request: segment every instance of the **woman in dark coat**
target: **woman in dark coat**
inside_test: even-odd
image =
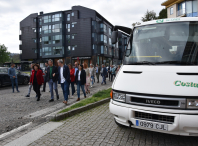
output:
[[[75,101],[79,101],[80,99],[80,86],[84,94],[85,99],[86,98],[86,94],[85,91],[84,86],[86,83],[86,73],[84,69],[83,70],[83,65],[79,65],[79,68],[76,72],[75,81],[77,85],[77,91],[78,99]]]
[[[41,70],[39,65],[38,64],[34,64],[33,67],[32,73],[30,79],[30,83],[28,83],[33,85],[34,92],[35,90],[37,97],[38,95],[37,101],[41,100],[40,99],[40,94],[41,96],[40,92],[40,88],[41,86],[44,82],[43,74],[42,70]]]

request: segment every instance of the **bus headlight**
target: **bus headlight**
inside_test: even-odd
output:
[[[126,94],[121,93],[113,92],[113,100],[120,101],[121,102],[125,102],[126,96]]]
[[[190,109],[196,109],[197,108],[198,110],[198,99],[187,99],[187,108]]]

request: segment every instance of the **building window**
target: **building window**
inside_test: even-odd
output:
[[[36,18],[34,18],[33,21],[36,22]]]
[[[74,51],[76,49],[77,45],[73,45],[75,46],[72,46],[72,51]]]
[[[40,56],[42,56],[42,49],[40,49]]]
[[[60,30],[62,27],[62,25],[60,24],[56,24],[52,25],[52,32],[60,32]]]
[[[101,34],[101,39],[102,43],[104,40],[104,36],[105,35]]]
[[[67,32],[70,32],[70,24],[69,23],[67,24],[66,25]]]
[[[104,24],[101,23],[100,26],[100,31],[103,32],[104,30],[103,26],[104,28]]]
[[[31,49],[35,52],[33,53],[37,53],[37,49],[33,48]]]
[[[67,21],[70,21],[70,14],[67,14]]]
[[[96,30],[97,28],[96,21],[92,21],[92,28]]]
[[[74,39],[76,35],[77,34],[72,34],[72,39]]]
[[[52,22],[60,21],[62,16],[60,12],[59,14],[56,14],[52,15]]]
[[[51,44],[51,36],[46,36],[42,37],[42,40],[44,44]]]
[[[52,40],[53,45],[54,44],[56,44],[60,43],[61,39],[62,41],[62,35],[56,35],[52,37],[53,42]]]
[[[108,36],[104,35],[104,43],[107,43],[107,37]]]
[[[57,46],[59,47],[53,47],[53,51],[54,55],[59,55],[63,54],[62,51],[63,51],[63,47],[61,46]]]
[[[42,30],[41,26],[39,29],[39,33],[41,34]]]
[[[43,16],[44,23],[52,22],[51,21],[51,16],[50,15],[48,16]]]
[[[42,25],[42,20],[43,19],[39,18],[39,25]]]
[[[104,32],[107,32],[107,25],[104,24],[103,29],[104,27]]]
[[[33,32],[36,32],[36,28],[32,28]]]
[[[101,54],[104,54],[104,46],[102,44],[101,49]]]
[[[97,34],[96,33],[92,33],[92,35],[93,41],[97,41]]]
[[[36,38],[31,39],[36,43],[36,41],[37,43]],[[22,45],[22,40],[21,43]]]
[[[97,45],[93,44],[92,48],[94,53],[96,54],[97,52]]]
[[[46,26],[42,26],[42,31],[43,29],[44,34],[51,33],[51,25],[44,25]]]
[[[70,35],[66,35],[66,39],[67,43],[70,43]]]
[[[173,7],[171,7],[170,10],[170,15],[174,14],[173,13]]]
[[[76,23],[77,25],[77,22],[72,22],[72,26],[73,28]]]
[[[109,34],[111,37],[112,32],[110,27],[109,30]]]
[[[67,48],[68,55],[70,55],[71,49],[71,47],[69,45]]]
[[[111,40],[111,38],[109,38],[109,45],[112,45]]]
[[[108,50],[107,46],[105,46],[104,49],[104,54],[107,54]]]
[[[109,48],[109,55],[113,56],[112,55],[112,48]]]
[[[41,44],[42,41],[42,38],[39,39]]]
[[[50,55],[52,55],[52,52],[51,47],[43,47],[43,52],[45,56]],[[41,50],[40,52],[42,52]]]
[[[74,12],[72,12],[71,15],[74,16]]]

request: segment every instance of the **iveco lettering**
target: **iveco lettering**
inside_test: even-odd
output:
[[[111,98],[110,105],[109,103],[110,110],[117,124],[141,129],[177,135],[192,136],[198,136],[198,17],[188,17],[184,18],[180,18],[164,19],[146,22],[137,25],[132,28],[129,28],[121,26],[115,26],[112,35],[112,43],[115,44],[120,39],[121,35],[118,29],[129,35],[128,46],[124,53],[122,66],[117,75],[112,85]]]

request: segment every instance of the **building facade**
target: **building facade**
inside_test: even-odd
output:
[[[167,10],[167,16],[168,18],[185,17],[196,17],[198,16],[197,12],[198,8],[198,2],[197,2],[198,0],[168,0],[166,1],[161,4],[162,6],[166,6]]]
[[[122,59],[121,52],[123,52],[127,45],[127,40],[128,36],[124,34],[116,45],[112,45],[111,41],[111,37],[112,31],[114,26],[107,20],[97,12],[94,10],[80,6],[73,6],[71,10],[61,11],[49,13],[44,14],[42,11],[39,15],[37,13],[31,14],[20,22],[20,33],[19,37],[21,44],[20,42],[19,48],[21,52],[21,61],[35,61],[41,63],[41,67],[48,58],[53,59],[56,65],[57,59],[63,59],[65,63],[71,63],[73,64],[76,60],[80,63],[87,62],[88,64],[92,63],[95,64],[97,63],[101,65],[103,63],[107,65],[114,64],[119,64],[121,59]]]

